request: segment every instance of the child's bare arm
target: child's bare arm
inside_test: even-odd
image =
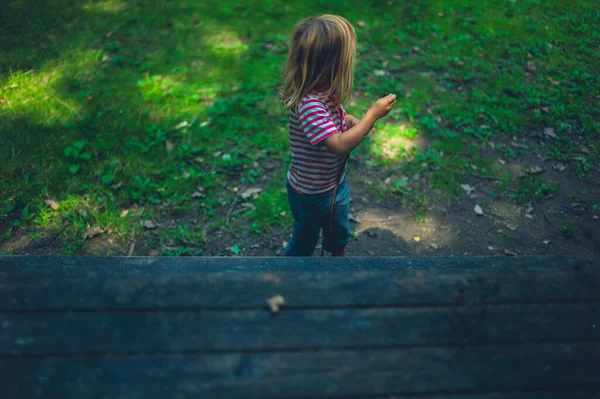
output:
[[[355,126],[359,121],[357,118],[352,115],[346,113],[345,120],[347,128],[348,129],[349,129]]]
[[[324,140],[324,143],[328,150],[341,157],[348,155],[353,150],[357,147],[372,128],[375,122],[379,119],[385,116],[389,112],[396,102],[396,95],[391,94],[380,99],[374,104],[360,121],[342,134],[335,134]]]

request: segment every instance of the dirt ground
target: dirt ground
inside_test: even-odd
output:
[[[392,193],[379,200],[369,189],[373,182],[384,182],[390,173],[366,165],[360,156],[354,158],[350,164],[348,178],[351,194],[350,215],[354,235],[347,248],[347,256],[387,256],[544,255],[600,255],[600,218],[591,205],[600,201],[600,186],[594,178],[583,181],[576,178],[568,163],[558,169],[555,162],[543,157],[543,144],[533,138],[519,143],[525,151],[510,161],[504,161],[502,168],[517,175],[535,164],[545,170],[539,175],[544,183],[558,187],[557,192],[541,200],[518,202],[505,196],[491,200],[490,194],[498,182],[474,174],[461,182],[472,187],[457,199],[441,201],[432,200],[424,219],[418,221],[412,210],[401,205],[401,195]],[[220,231],[207,231],[202,256],[232,256],[231,243],[240,243],[241,250],[238,256],[282,256],[284,243],[290,238],[292,226],[270,227],[266,233],[257,236],[248,232],[249,227],[243,218],[231,218],[231,228]],[[165,250],[148,240],[136,242],[120,242],[103,235],[87,241],[80,253],[84,255],[158,256]],[[59,255],[61,246],[54,236],[46,236],[36,242],[27,242],[23,233],[21,241],[18,235],[12,243],[13,254],[46,255]],[[159,221],[162,228],[173,228],[191,216],[166,212]],[[492,145],[483,156],[499,159],[504,147],[512,145],[509,140]],[[273,179],[280,175],[276,167],[265,179]],[[416,181],[421,189],[427,191],[427,181]],[[481,206],[484,215],[478,215],[473,211],[476,205]],[[320,256],[320,245],[315,250],[314,256]],[[195,228],[202,228],[202,221],[198,220]],[[228,205],[218,212],[228,212]],[[235,204],[235,209],[241,208],[243,204]]]

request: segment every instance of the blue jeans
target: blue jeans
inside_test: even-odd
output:
[[[294,190],[286,178],[288,198],[292,214],[296,222],[293,231],[292,237],[284,251],[285,256],[311,256],[318,241],[321,229],[323,229],[323,247],[326,251],[334,253],[343,251],[349,240],[351,234],[348,216],[349,202],[350,195],[345,176],[338,188],[336,200],[331,238],[329,238],[330,222],[330,214],[333,190],[320,194],[300,194]]]

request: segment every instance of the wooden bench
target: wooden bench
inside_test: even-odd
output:
[[[312,398],[547,399],[600,398],[600,260],[596,258],[554,257],[314,258],[198,258],[0,257],[0,398],[128,398]],[[286,303],[275,313],[266,304],[266,299],[280,294]]]

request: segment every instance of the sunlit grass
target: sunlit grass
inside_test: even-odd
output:
[[[370,150],[371,154],[385,163],[403,161],[411,160],[413,154],[421,148],[423,144],[423,139],[417,128],[406,123],[401,124],[386,124],[378,128],[372,134]]]
[[[104,12],[115,13],[120,12],[126,9],[126,3],[121,0],[107,0],[103,1],[92,1],[82,5],[82,9],[87,11],[96,12]]]
[[[239,56],[248,51],[248,44],[240,38],[240,36],[224,27],[221,27],[211,35],[205,38],[205,43],[210,50],[217,56]]]

